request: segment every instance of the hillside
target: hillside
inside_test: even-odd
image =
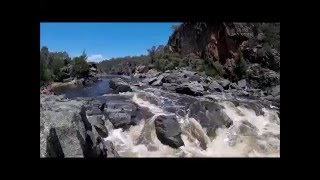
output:
[[[221,22],[213,23],[195,22],[197,23],[184,23],[173,28],[175,29],[170,37],[166,46],[153,47],[149,50],[149,56],[133,57],[119,58],[99,63],[99,66],[102,71],[113,74],[118,74],[133,75],[136,66],[140,64],[144,64],[150,69],[156,69],[163,72],[167,70],[184,67],[197,71],[204,76],[220,76],[234,82],[244,79],[248,80],[248,84],[254,88],[259,88],[263,89],[280,84],[280,23],[225,23]]]

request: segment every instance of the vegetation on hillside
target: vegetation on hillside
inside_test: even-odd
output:
[[[280,53],[280,23],[252,23],[256,28],[261,30],[264,33],[265,37],[263,40],[263,41],[273,48],[277,49]]]
[[[235,58],[235,63],[234,72],[228,72],[229,70],[224,68],[221,64],[203,59],[193,54],[182,56],[180,54],[169,52],[167,47],[161,45],[157,47],[153,46],[147,50],[148,54],[139,56],[129,56],[105,60],[97,64],[100,73],[115,73],[127,68],[124,66],[134,66],[138,64],[143,64],[150,68],[154,68],[160,71],[171,70],[178,68],[185,67],[198,72],[203,75],[214,76],[220,76],[227,75],[232,80],[238,80],[246,77],[247,66],[242,54]],[[44,46],[40,51],[40,81],[61,81],[66,78],[69,71],[71,71],[71,77],[84,77],[88,75],[89,71],[89,66],[87,62],[87,56],[84,51],[81,56],[71,59],[66,52],[49,52],[48,48]],[[259,32],[263,32],[265,36],[261,39],[265,46],[276,49],[280,52],[280,23],[249,23],[255,27],[255,36]],[[178,29],[180,25],[173,25],[172,28],[174,31]],[[200,23],[197,27],[204,25]],[[65,68],[67,67],[72,67],[71,69]]]
[[[73,77],[84,77],[88,75],[89,71],[89,66],[87,62],[87,56],[84,51],[82,55],[78,57],[74,57],[73,59],[70,58],[67,52],[50,52],[48,48],[49,47],[43,46],[40,51],[40,85],[44,82],[57,81],[61,81],[66,78],[70,77],[70,75]],[[68,67],[72,67],[69,70]]]
[[[113,58],[109,60],[106,60],[102,61],[97,65],[100,72],[106,73],[110,73],[113,71],[117,71],[117,68],[121,68],[117,65],[119,65],[125,62],[133,62],[142,64],[146,65],[150,64],[150,57],[146,55],[143,55],[139,56],[129,56],[117,58]]]
[[[118,58],[111,58],[113,59],[103,61],[98,64],[98,69],[103,72],[106,73],[118,72],[124,66],[125,62],[137,63],[148,66],[149,68],[153,68],[163,72],[166,70],[172,70],[177,68],[186,67],[190,69],[209,76],[216,76],[220,74],[223,68],[216,65],[214,65],[203,59],[201,59],[193,54],[188,55],[184,57],[177,53],[170,53],[165,51],[165,46],[161,45],[157,47],[154,46],[147,50],[149,55],[134,56],[130,56]]]

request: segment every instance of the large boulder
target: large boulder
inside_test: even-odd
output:
[[[159,140],[162,144],[167,145],[173,148],[179,148],[179,147],[184,145],[184,143],[181,137],[181,133],[182,133],[180,126],[177,120],[174,116],[167,116],[161,115],[157,117],[154,122],[155,126],[156,134]]]
[[[180,85],[176,88],[176,92],[181,94],[185,94],[195,96],[202,96],[204,91],[204,87],[199,83],[194,81],[189,83],[184,83]]]
[[[55,128],[50,128],[50,132],[48,136],[47,137],[47,147],[46,149],[47,153],[47,157],[58,158],[63,158],[65,157],[63,151],[58,137],[56,132]]]
[[[102,118],[102,116],[89,116],[88,119],[90,123],[91,124],[92,124],[94,128],[97,133],[97,135],[103,138],[106,138],[107,137],[109,133],[105,125],[105,121]]]
[[[202,127],[207,129],[207,132],[208,136],[213,137],[215,136],[215,130],[220,127],[228,127],[232,124],[232,120],[227,116],[223,110],[223,107],[218,104],[214,102],[206,101],[197,101],[193,103],[192,103],[189,108],[189,117],[191,117],[195,119],[200,123]]]
[[[51,151],[52,147],[57,147],[59,142],[63,151],[64,157],[84,157],[82,146],[77,134],[78,128],[84,126],[80,119],[81,119],[79,114],[81,106],[83,105],[83,101],[70,100],[65,102],[60,101],[62,97],[51,95],[40,95],[41,103],[43,107],[40,113],[40,152],[41,157],[49,157],[53,155],[47,153]],[[53,128],[55,130],[49,130]],[[48,142],[50,144],[47,146]],[[49,132],[54,131],[56,132]]]
[[[124,92],[132,92],[132,90],[130,86],[130,85],[120,78],[113,78],[113,79],[109,81],[109,87],[114,90],[117,92],[115,93]]]
[[[222,80],[218,81],[218,82],[224,89],[228,89],[230,84],[230,81],[226,79]]]
[[[149,78],[155,77],[161,74],[161,72],[158,72],[158,71],[154,69],[150,69],[146,74],[146,77]]]
[[[116,157],[120,157],[116,150],[115,149],[114,144],[110,141],[105,141],[101,138],[100,137],[98,138],[97,139],[95,148],[96,152],[98,158],[107,158]]]
[[[210,85],[209,83],[209,89],[216,92],[223,92],[223,88],[218,82],[214,81],[212,81]]]
[[[193,75],[192,74],[189,78],[190,81],[193,81],[202,82],[201,77],[197,74]]]
[[[113,124],[114,128],[121,128],[126,129],[130,127],[132,125],[136,125],[143,119],[150,116],[150,115],[137,105],[131,101],[129,97],[127,98],[122,97],[118,96],[120,97],[112,97],[115,99],[107,99],[106,105],[107,105],[106,109],[103,113],[105,117],[105,119],[109,119],[112,124]]]
[[[280,85],[278,85],[274,87],[273,86],[271,94],[274,96],[280,95]]]
[[[108,136],[108,133],[103,120],[101,119],[101,115],[97,115],[87,116],[85,104],[88,104],[82,100],[73,100],[61,101],[63,97],[59,96],[45,95],[40,96],[42,107],[40,113],[40,157],[77,157],[94,158],[99,157],[96,150],[97,146],[96,142],[98,138],[104,138]]]
[[[119,113],[110,113],[109,115],[109,119],[110,121],[113,125],[115,129],[121,128],[126,129],[130,128],[129,127],[131,122],[131,118],[130,114],[126,113],[122,113],[118,112]]]
[[[163,82],[166,83],[178,83],[176,84],[188,83],[190,81],[189,76],[193,76],[193,72],[192,75],[181,72],[175,70],[170,73],[165,73],[163,74],[164,76]]]
[[[162,75],[161,75],[157,78],[158,79],[151,84],[154,86],[161,86],[163,83],[164,76]]]
[[[239,81],[238,82],[238,87],[244,89],[247,87],[246,82],[246,81],[247,80],[243,79]]]
[[[230,89],[239,89],[238,85],[235,83],[230,83]]]
[[[245,108],[253,110],[257,116],[259,116],[264,115],[264,111],[262,109],[266,107],[262,104],[258,102],[241,102],[240,101],[239,106],[241,106]]]
[[[141,82],[149,84],[150,86],[153,82],[157,81],[157,77],[154,77],[150,78],[146,78]]]

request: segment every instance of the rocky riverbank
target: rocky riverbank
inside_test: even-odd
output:
[[[256,88],[255,84],[248,83],[246,79],[243,79],[233,83],[226,79],[220,78],[205,77],[201,76],[196,72],[187,70],[184,68],[177,70],[168,70],[163,73],[159,72],[155,70],[150,70],[146,73],[140,73],[137,70],[133,76],[141,82],[137,86],[149,86],[159,88],[164,90],[181,94],[186,94],[192,96],[200,96],[209,97],[213,94],[227,94],[233,97],[250,99],[263,102],[263,103],[273,105],[280,109],[280,74],[275,72],[271,70],[267,70],[261,75],[264,76],[264,82],[259,83],[261,88]],[[269,81],[268,85],[262,85],[262,83],[265,83]]]
[[[251,88],[245,80],[241,80],[236,83],[232,83],[225,79],[216,79],[209,77],[203,77],[195,72],[183,69],[168,71],[162,73],[152,69],[145,73],[134,72],[134,78],[126,77],[112,77],[109,82],[109,87],[113,89],[112,93],[104,95],[105,101],[99,101],[93,98],[78,98],[74,100],[67,99],[63,96],[47,95],[41,95],[41,116],[40,133],[41,157],[98,157],[139,156],[162,156],[155,154],[162,150],[172,153],[168,156],[211,156],[205,153],[212,152],[212,143],[219,140],[222,131],[226,131],[234,135],[228,135],[228,148],[239,146],[246,139],[251,138],[250,142],[255,144],[246,156],[256,156],[255,152],[264,153],[278,153],[280,146],[280,134],[278,130],[280,123],[279,115],[280,109],[280,84],[267,90]],[[195,144],[199,152],[189,152],[190,144]],[[146,148],[142,152],[141,146]]]
[[[86,110],[89,102],[90,106],[94,106],[94,102],[90,102],[91,99],[84,99],[72,100],[66,99],[63,95],[59,96],[51,95],[40,95],[40,157],[55,157],[59,158],[66,157],[117,157],[119,156],[115,150],[112,142],[103,140],[108,134],[108,130],[105,124],[103,116],[101,112],[95,115],[91,114],[91,116],[87,115]]]
[[[93,84],[98,82],[102,80],[101,79],[102,74],[99,74],[97,68],[97,67],[94,63],[90,63],[92,64],[89,64],[90,70],[89,68],[89,73],[87,77],[75,77],[71,76],[71,72],[72,66],[71,64],[61,69],[64,74],[65,79],[64,79],[60,82],[49,82],[43,83],[40,87],[40,93],[47,93],[47,89],[52,89],[52,93],[55,89],[59,88],[70,87],[85,87],[93,85]]]

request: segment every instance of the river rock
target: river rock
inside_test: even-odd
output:
[[[95,148],[96,152],[98,158],[106,158],[119,157],[119,155],[115,149],[114,144],[110,141],[105,141],[101,138],[100,137],[96,139],[96,144]]]
[[[194,81],[190,83],[184,83],[180,85],[176,88],[176,92],[181,94],[185,94],[193,96],[202,96],[204,91],[204,89],[202,85],[199,83]]]
[[[228,89],[230,84],[230,81],[226,79],[222,80],[217,82],[225,89]]]
[[[247,85],[246,86],[246,81],[247,80],[243,79],[239,81],[238,82],[238,87],[244,89],[245,89]]]
[[[239,124],[238,131],[239,131],[238,133],[244,136],[256,136],[258,131],[257,127],[256,127],[250,123],[246,120],[244,121],[243,121]]]
[[[152,78],[157,76],[161,74],[161,73],[154,69],[150,69],[146,74],[147,79],[148,78]]]
[[[115,129],[121,128],[125,129],[129,128],[131,121],[131,116],[127,113],[110,113],[109,115],[109,119],[110,121],[113,125]]]
[[[177,89],[178,84],[174,83],[163,83],[162,88],[163,89],[169,91],[175,91],[176,87]]]
[[[145,101],[149,101],[148,102],[157,106],[159,106],[161,103],[160,99],[158,99],[160,98],[152,94],[146,93],[139,93],[138,92],[137,97]]]
[[[80,140],[77,135],[77,131],[82,127],[84,128],[84,126],[80,119],[79,111],[84,103],[83,101],[69,100],[71,101],[62,102],[58,101],[59,97],[52,95],[41,95],[40,98],[43,108],[40,112],[40,153],[41,157],[47,157],[51,155],[47,154],[48,151],[46,149],[47,143],[56,137],[58,138],[65,157],[84,157],[83,151]],[[47,138],[50,134],[50,129],[54,128],[55,133],[51,132],[51,136],[49,139]],[[56,145],[57,140],[54,140]]]
[[[239,86],[235,83],[230,83],[230,89],[239,89]]]
[[[117,93],[122,92],[132,92],[132,90],[128,83],[127,83],[120,78],[114,78],[110,80],[109,83],[110,88],[115,90]]]
[[[274,96],[276,96],[280,94],[280,85],[278,85],[274,87],[273,86],[271,94]]]
[[[193,81],[202,82],[201,77],[197,74],[193,75],[192,74],[189,78],[190,81]]]
[[[150,85],[154,82],[157,81],[157,77],[153,77],[151,78],[147,78],[142,81],[144,83],[146,83]]]
[[[47,157],[56,158],[63,158],[65,157],[63,151],[58,137],[56,132],[55,128],[50,128],[50,132],[48,136],[47,137],[47,147],[46,149],[47,153]]]
[[[96,133],[97,131],[98,136],[103,137],[101,138],[106,138],[108,135],[109,134],[107,128],[106,128],[104,120],[103,121],[102,116],[89,116],[88,119],[90,123],[91,124],[92,124],[95,129]]]
[[[161,86],[162,85],[164,76],[162,75],[161,75],[157,78],[158,79],[151,84],[154,86]]]
[[[232,120],[222,111],[222,106],[214,102],[206,101],[197,101],[190,105],[189,110],[189,117],[191,117],[195,119],[200,123],[202,127],[207,129],[207,132],[208,136],[213,137],[215,136],[215,130],[219,127],[228,127],[232,124]]]
[[[254,111],[257,116],[259,116],[264,115],[264,111],[261,109],[266,108],[263,105],[258,102],[241,102],[240,101],[239,106],[242,106],[248,109],[250,109]]]
[[[209,89],[213,91],[219,92],[223,92],[223,88],[218,82],[214,81],[212,81],[210,85],[209,83]]]
[[[109,136],[101,115],[86,116],[86,102],[82,100],[79,101],[73,100],[62,102],[57,100],[60,98],[58,96],[40,95],[41,104],[45,107],[40,112],[40,157],[77,157],[94,158],[98,157],[96,149],[96,140],[99,136],[101,138]]]
[[[182,133],[180,126],[177,120],[174,116],[167,116],[161,115],[157,117],[154,122],[155,126],[156,134],[159,140],[162,144],[167,145],[173,148],[179,148],[179,147],[184,145],[184,143],[181,137],[181,133]]]

